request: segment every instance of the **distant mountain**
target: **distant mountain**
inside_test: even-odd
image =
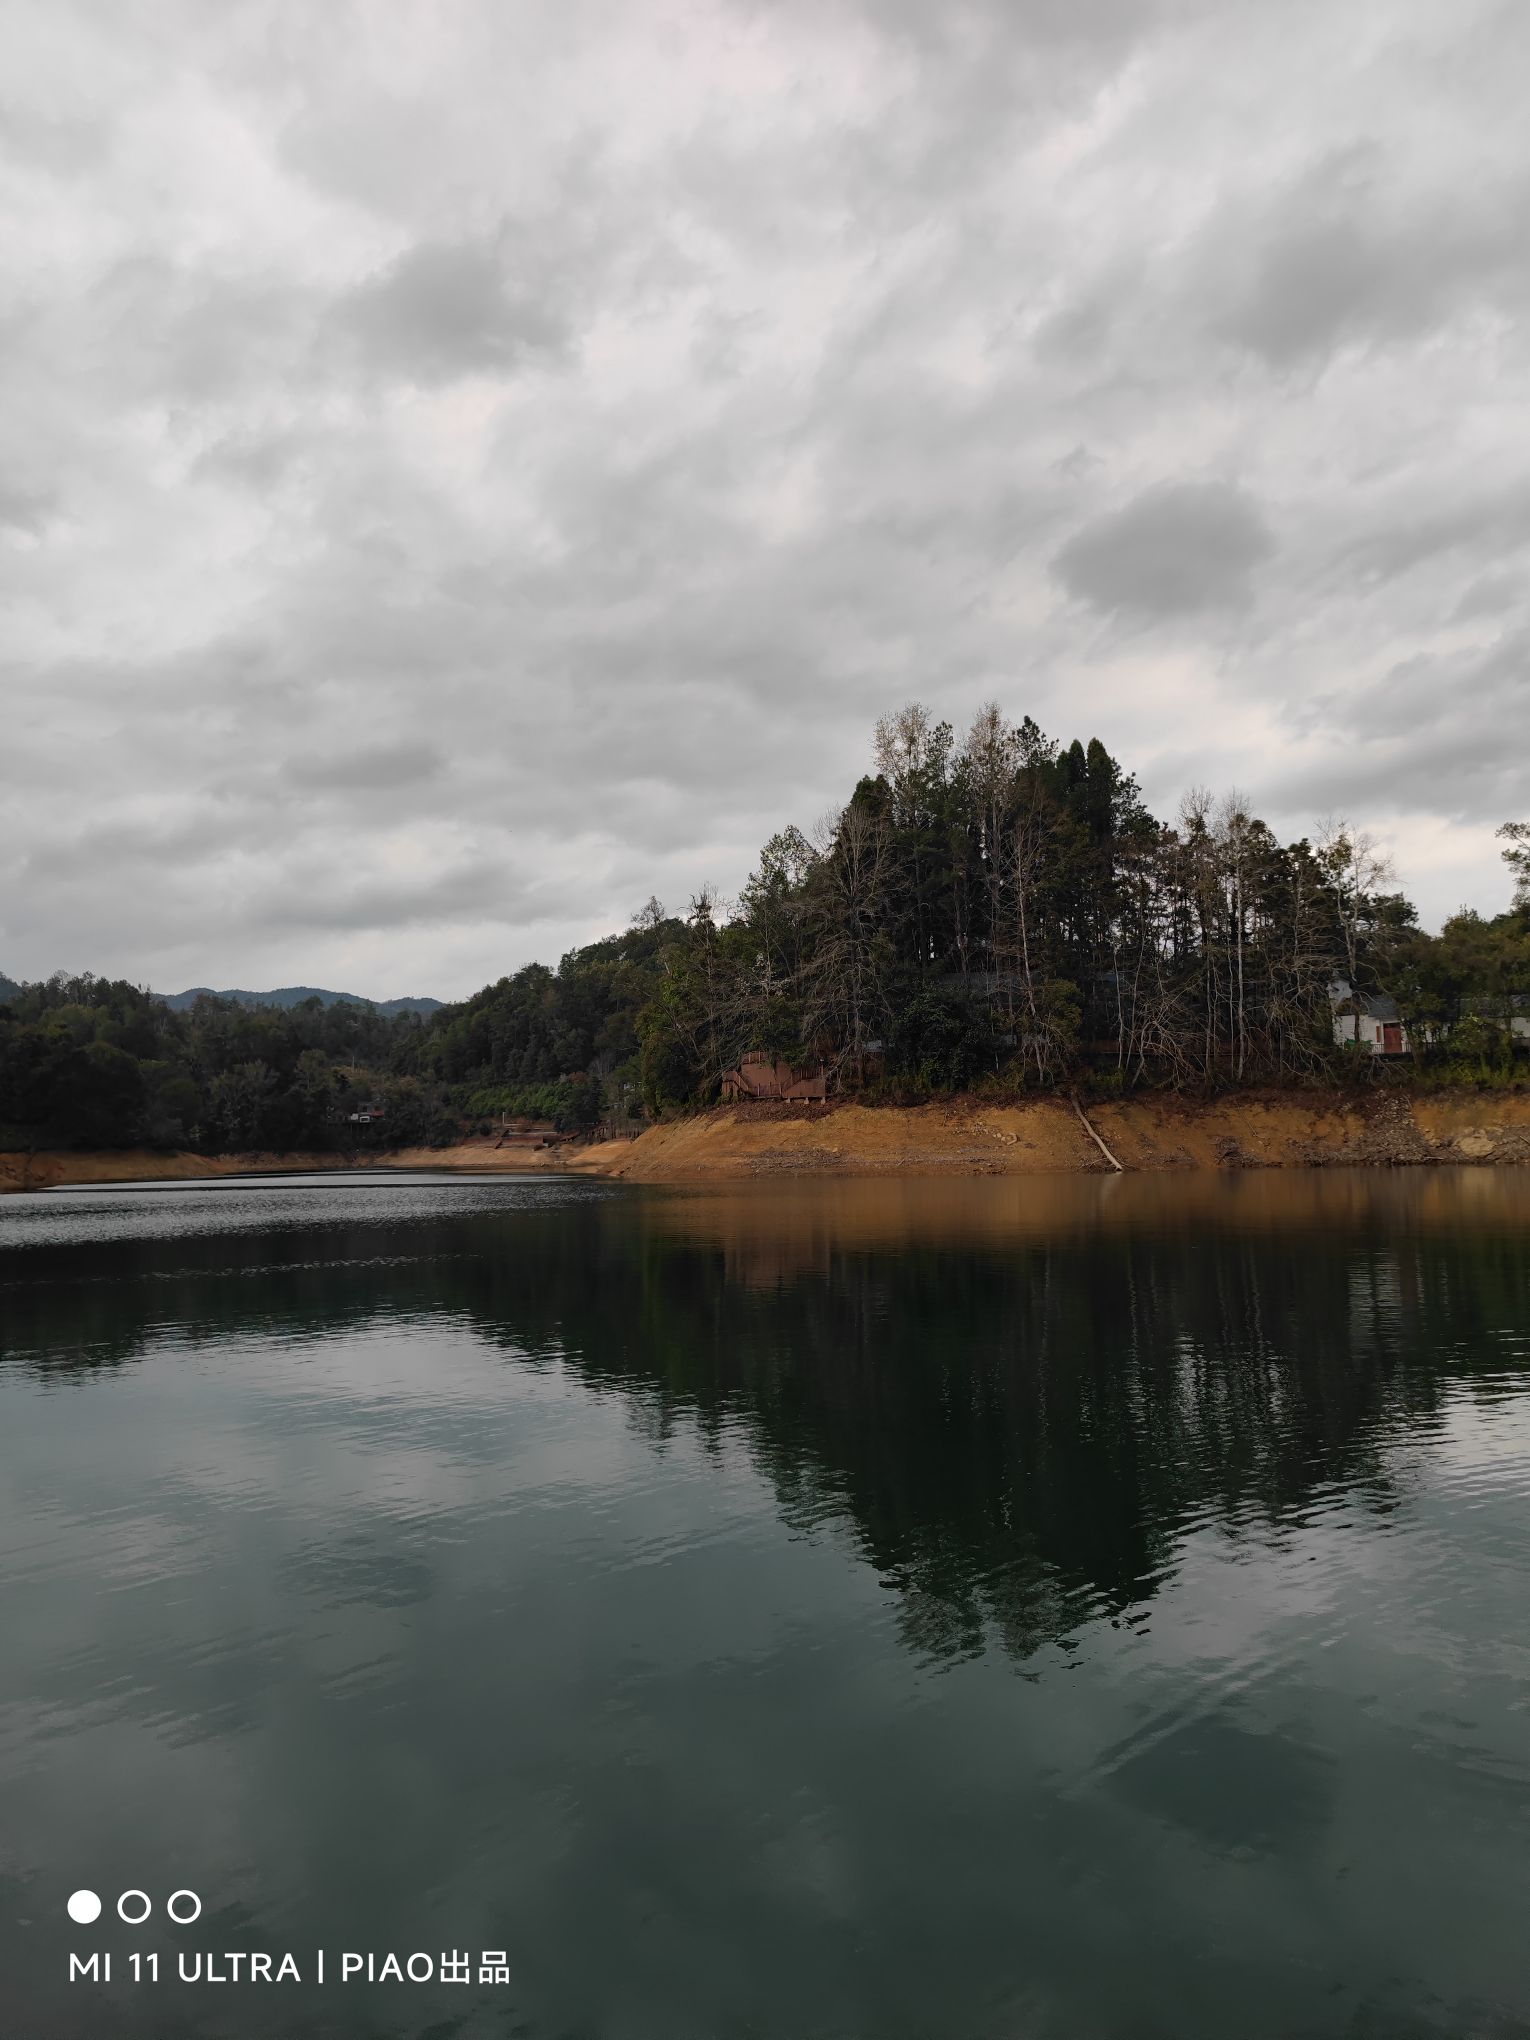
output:
[[[187,1011],[199,997],[210,996],[251,1009],[265,1007],[287,1010],[312,997],[317,997],[324,1005],[351,1004],[374,1007],[379,1015],[388,1018],[401,1014],[412,1014],[424,1017],[440,1009],[445,1002],[429,997],[399,998],[372,1002],[358,995],[305,986],[290,986],[262,992],[233,989],[216,991],[206,987],[194,987],[178,993],[158,995],[169,1008],[176,1011]],[[0,1004],[18,996],[25,987],[0,971]]]
[[[215,990],[207,987],[196,987],[174,994],[161,995],[169,1008],[178,1011],[188,1010],[200,996],[209,996],[250,1008],[290,1009],[316,996],[324,1005],[347,1004],[370,1006],[381,1016],[390,1018],[400,1014],[428,1015],[440,1009],[444,1002],[430,997],[409,997],[374,1001],[352,994],[307,986],[290,986],[262,992],[234,989]]]

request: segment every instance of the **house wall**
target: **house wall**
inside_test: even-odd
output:
[[[1387,1024],[1368,1015],[1336,1014],[1333,1022],[1335,1043],[1341,1045],[1354,1042],[1376,1054],[1386,1053],[1384,1028]],[[1411,1053],[1412,1045],[1406,1023],[1392,1022],[1401,1027],[1401,1047],[1395,1053]]]

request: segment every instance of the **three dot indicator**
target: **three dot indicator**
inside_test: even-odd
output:
[[[86,1925],[96,1922],[104,1909],[99,1895],[89,1889],[80,1889],[71,1894],[66,1903],[67,1916],[77,1924]],[[170,1919],[178,1925],[192,1924],[201,1916],[202,1906],[199,1896],[190,1890],[180,1889],[171,1894],[165,1907]],[[122,1893],[117,1902],[118,1916],[129,1925],[141,1925],[153,1912],[153,1902],[144,1891],[133,1889]]]

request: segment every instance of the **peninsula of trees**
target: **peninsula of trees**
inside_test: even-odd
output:
[[[873,770],[811,838],[793,827],[771,838],[736,902],[703,891],[679,917],[650,902],[625,933],[567,954],[556,971],[534,964],[426,1017],[308,1000],[286,1011],[249,1010],[209,997],[178,1013],[140,987],[85,977],[25,986],[0,1005],[0,1146],[165,1144],[226,1151],[432,1142],[504,1112],[548,1117],[576,1130],[712,1103],[725,1073],[750,1049],[829,1075],[831,1089],[894,1102],[974,1089],[1000,1095],[1365,1082],[1514,1082],[1516,1047],[1530,1009],[1530,824],[1502,827],[1513,904],[1491,918],[1463,908],[1435,936],[1424,931],[1370,838],[1343,824],[1286,845],[1236,797],[1191,792],[1168,823],[1146,811],[1135,780],[1098,740],[1062,746],[986,707],[963,739],[915,703],[876,726]],[[1334,1042],[1334,981],[1400,1001],[1415,1050],[1402,1071]]]

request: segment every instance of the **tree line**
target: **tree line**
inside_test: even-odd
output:
[[[872,771],[811,835],[791,826],[770,839],[736,901],[703,889],[678,916],[651,900],[625,932],[567,953],[556,970],[533,963],[426,1019],[310,1000],[284,1013],[204,999],[182,1014],[127,982],[63,976],[15,991],[0,1004],[0,1144],[176,1144],[225,1151],[434,1142],[514,1113],[585,1131],[712,1102],[725,1072],[751,1049],[829,1073],[837,1090],[896,1101],[961,1091],[1184,1089],[1376,1079],[1372,1058],[1333,1042],[1332,984],[1399,998],[1415,1045],[1409,1073],[1485,1082],[1514,1076],[1514,1019],[1530,1014],[1530,824],[1501,829],[1514,901],[1494,918],[1462,908],[1436,936],[1424,931],[1373,839],[1342,822],[1284,844],[1238,794],[1187,793],[1171,822],[1149,814],[1136,781],[1097,739],[1064,745],[985,706],[963,738],[916,702],[876,725]],[[359,1127],[351,1112],[376,1099],[383,1116]]]
[[[1516,886],[1513,908],[1489,921],[1463,908],[1436,937],[1424,932],[1373,838],[1343,822],[1284,845],[1238,794],[1187,793],[1172,823],[1148,813],[1136,782],[1097,739],[1064,746],[986,706],[963,738],[917,703],[877,724],[874,770],[812,839],[791,828],[773,838],[731,909],[705,893],[693,901],[682,937],[668,946],[655,998],[639,1018],[645,1094],[654,1105],[713,1096],[721,1074],[749,1047],[829,1067],[841,1085],[909,1097],[989,1085],[1018,1089],[1171,1087],[1192,1090],[1334,1078],[1346,1061],[1333,1039],[1332,985],[1342,978],[1361,996],[1389,991],[1403,1002],[1422,1053],[1487,1074],[1512,1066],[1512,1021],[1530,992],[1530,828],[1508,824],[1501,833]]]
[[[290,1010],[251,1008],[206,996],[182,1013],[130,982],[62,974],[21,988],[0,1005],[0,1146],[153,1146],[219,1152],[323,1148],[354,1145],[371,1131],[350,1125],[349,1114],[385,1091],[389,1112],[377,1125],[396,1140],[436,1140],[454,1129],[441,1101],[393,1075],[403,1041],[420,1023],[409,1015],[385,1020],[368,1007],[309,1000]]]

